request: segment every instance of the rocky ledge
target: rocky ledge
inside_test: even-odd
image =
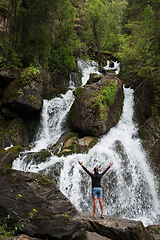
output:
[[[153,240],[155,239],[151,231],[147,230],[140,221],[133,221],[125,219],[120,219],[108,216],[103,219],[97,214],[95,218],[91,218],[90,213],[80,213],[71,202],[67,199],[50,179],[46,176],[35,173],[24,172],[0,167],[0,216],[1,220],[9,215],[12,217],[8,219],[8,225],[14,226],[20,226],[24,225],[21,230],[19,227],[19,233],[27,234],[29,237],[22,235],[17,237],[17,239],[29,239],[33,238],[44,239],[48,238],[51,239],[88,239],[101,240],[105,239],[116,240]]]

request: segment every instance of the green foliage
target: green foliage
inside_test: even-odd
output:
[[[117,91],[117,86],[114,82],[110,82],[110,84],[106,87],[103,88],[100,94],[99,94],[94,102],[94,108],[96,108],[96,110],[97,110],[99,114],[101,119],[103,119],[103,115],[105,108],[106,110],[106,105],[110,106],[114,103],[116,91]]]
[[[16,236],[18,232],[18,231],[22,231],[26,224],[28,224],[33,217],[34,217],[37,212],[37,210],[35,209],[32,210],[32,212],[30,212],[28,217],[25,219],[20,219],[16,211],[18,208],[19,199],[23,196],[20,194],[19,193],[16,197],[16,202],[13,208],[9,208],[8,211],[8,215],[1,220],[1,225],[2,223],[1,227],[2,229],[6,234],[8,236]],[[19,219],[18,220],[17,224],[13,227],[8,226],[8,220],[13,218],[13,216],[17,216],[15,217]]]
[[[70,218],[71,217],[67,214],[62,214],[63,217],[69,220]]]
[[[73,91],[75,92],[73,92],[75,96],[77,96],[81,94],[83,90],[83,88],[82,87],[78,87]]]
[[[21,61],[21,60],[16,52],[12,49],[8,52],[8,57],[9,61],[7,62],[8,66],[10,66],[13,70],[15,68],[19,68],[23,66],[22,62]]]
[[[125,0],[121,1],[120,0],[112,1],[108,1],[94,0],[88,2],[83,12],[83,20],[85,23],[84,25],[85,29],[84,36],[84,40],[89,46],[93,46],[100,54],[100,51],[104,50],[111,51],[115,52],[115,51],[118,47],[119,43],[120,25],[120,16],[125,8],[127,3]]]
[[[153,42],[155,29],[155,20],[154,13],[150,5],[148,5],[144,10],[142,13],[142,20],[140,21],[135,21],[130,23],[126,25],[126,29],[128,29],[131,34],[129,35],[123,35],[121,38],[121,44],[119,48],[119,53],[118,55],[122,62],[124,63],[128,62],[134,64],[138,71],[140,76],[147,76],[149,72],[153,70],[154,68],[153,66],[156,60],[156,56],[155,51],[156,46]]]
[[[22,89],[19,89],[18,92],[18,94],[22,94],[23,93]]]
[[[75,25],[74,21],[75,13],[76,15],[76,10],[73,6],[71,2],[68,0],[64,0],[66,1],[59,1],[56,6],[56,10],[54,7],[54,17],[53,15],[54,20],[52,33],[53,37],[50,54],[49,61],[49,66],[54,70],[65,75],[67,75],[69,71],[73,70],[76,66],[76,64],[74,54],[80,46],[80,42],[74,30]]]
[[[76,67],[75,57],[74,59],[73,55],[73,51],[72,47],[66,46],[66,47],[63,45],[56,50],[56,49],[52,51],[49,61],[49,64],[52,69],[57,71],[58,72],[63,74],[65,75],[69,74],[67,73]]]
[[[21,82],[26,85],[26,84],[30,84],[32,81],[37,80],[35,81],[40,81],[39,77],[39,73],[40,73],[39,69],[32,66],[28,67],[30,68],[27,68],[22,72],[21,77]]]
[[[34,95],[29,95],[28,100],[29,101],[33,102],[34,100],[35,102],[36,98]]]

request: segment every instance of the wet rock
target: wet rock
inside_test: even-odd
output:
[[[149,225],[151,226],[147,226],[147,229],[154,238],[154,240],[160,240],[160,225]]]
[[[148,118],[145,123],[141,126],[139,128],[139,134],[142,140],[142,144],[144,148],[149,155],[151,160],[152,160],[151,163],[154,170],[159,176],[160,172],[160,163],[159,159],[160,153],[160,129],[157,121],[153,115],[152,117]]]
[[[123,92],[122,83],[120,79],[113,73],[108,73],[105,77],[101,78],[98,82],[95,82],[91,84],[86,84],[76,96],[76,98],[71,108],[70,113],[70,117],[73,131],[77,132],[81,137],[86,136],[94,136],[98,137],[108,132],[110,128],[117,124],[121,113],[123,100]],[[109,87],[114,86],[112,89]]]
[[[2,107],[2,115],[7,119],[15,119],[17,117],[17,113],[16,115],[15,111],[9,109],[4,107],[3,109]]]
[[[12,238],[8,238],[6,239],[13,240],[36,240],[39,238],[33,238],[29,236],[28,236],[25,234],[20,234],[22,235],[11,237]]]
[[[6,87],[4,91],[4,95],[2,101],[2,109],[7,108],[13,111],[14,111],[20,115],[24,116],[24,115],[28,117],[28,114],[30,114],[29,118],[32,118],[34,114],[38,114],[42,108],[43,102],[42,93],[43,95],[42,86],[42,82],[39,76],[39,72],[40,71],[35,68],[28,68],[22,72],[20,77],[16,78],[13,82],[10,83],[8,87]]]
[[[11,217],[8,221],[9,226],[14,226],[19,222],[23,222],[26,218],[31,220],[22,228],[21,232],[31,237],[35,236],[41,239],[45,239],[47,238],[52,239],[69,240],[81,238],[84,239],[119,240],[152,240],[154,239],[147,229],[143,225],[141,222],[124,219],[119,219],[105,215],[103,220],[98,213],[95,218],[90,216],[90,213],[80,213],[74,206],[61,192],[51,180],[45,175],[41,175],[36,173],[32,173],[13,170],[0,167],[0,211],[0,218],[6,217],[9,213]],[[15,203],[17,206],[16,210],[14,209]],[[17,214],[14,214],[15,210]]]
[[[34,173],[28,173],[20,171],[11,170],[3,168],[0,168],[0,193],[0,216],[1,218],[9,214],[8,209],[14,207],[16,203],[18,207],[16,210],[17,216],[11,212],[12,217],[8,223],[15,226],[19,220],[24,221],[21,219],[28,219],[31,213],[32,217],[29,223],[25,225],[22,232],[32,237],[34,236],[38,236],[38,238],[44,238],[50,237],[56,239],[72,239],[72,235],[78,237],[82,234],[81,225],[78,218],[76,221],[75,217],[80,214],[77,209],[73,205],[60,191],[52,181],[46,176]]]
[[[50,147],[49,150],[54,154],[59,155],[57,156],[66,155],[64,156],[76,153],[82,153],[86,152],[96,144],[98,139],[95,137],[87,136],[83,138],[80,138],[75,134],[71,132],[67,132],[69,133],[64,133],[57,142],[57,143]]]
[[[17,112],[21,115],[23,115],[27,116],[29,113],[31,118],[32,116],[32,114],[40,112],[40,111],[42,108],[43,103],[42,94],[42,87],[40,83],[36,82],[32,82],[32,84],[26,86],[20,90],[16,89],[15,88],[13,93],[13,87],[14,83],[16,82],[13,82],[13,84],[11,84],[5,89],[4,94],[3,103],[2,108],[6,108],[6,107]]]
[[[3,151],[4,152],[0,153],[0,165],[3,167],[10,167],[11,169],[12,163],[16,158],[17,158],[19,154],[20,146],[15,146]]]
[[[87,84],[92,84],[90,83],[98,82],[102,77],[102,75],[98,75],[97,73],[91,73],[88,81],[87,80]]]
[[[24,119],[17,117],[14,119],[8,119],[10,118],[4,119],[0,114],[0,148],[7,148],[13,146],[21,145],[26,146],[29,142],[33,141],[33,138],[35,134],[36,130],[37,122],[39,120],[35,119]]]
[[[68,91],[68,87],[70,84],[71,79],[74,83],[73,85],[77,87],[81,85],[81,78],[80,73],[76,72],[72,72],[70,73],[70,77],[67,78],[58,73],[54,72],[55,73],[48,73],[43,70],[41,71],[41,75],[43,90],[43,98],[46,99],[50,100],[51,99],[54,97],[59,96],[60,94],[64,94]]]
[[[134,221],[125,219],[120,219],[109,216],[104,216],[104,219],[101,219],[100,215],[96,214],[96,218],[90,217],[90,213],[80,213],[80,216],[84,221],[87,220],[87,225],[86,227],[88,231],[97,233],[104,237],[106,237],[113,240],[143,240],[141,239],[148,240],[154,240],[153,236],[152,236],[144,226],[142,222],[138,221]]]
[[[160,172],[160,164],[159,160],[160,152],[160,129],[158,121],[152,113],[152,108],[154,104],[154,98],[153,100],[154,95],[152,83],[153,82],[138,76],[137,77],[137,72],[131,71],[133,72],[129,72],[127,76],[128,84],[130,86],[135,90],[134,94],[135,106],[135,119],[137,122],[139,126],[139,137],[141,138],[143,147],[148,154],[150,163],[154,172],[159,176]],[[158,107],[157,109],[157,113],[159,111]]]

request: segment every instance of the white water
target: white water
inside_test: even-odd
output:
[[[52,155],[46,162],[36,165],[33,158],[30,162],[25,160],[28,153],[22,154],[19,158],[14,161],[13,168],[26,171],[39,172],[47,174],[55,180],[60,189],[72,202],[80,211],[92,211],[91,184],[90,178],[82,169],[78,163],[78,160],[83,161],[83,163],[91,172],[96,165],[102,172],[112,160],[114,164],[102,179],[102,183],[104,207],[104,214],[122,218],[141,220],[146,225],[155,224],[159,221],[160,205],[155,186],[157,180],[152,173],[147,162],[147,157],[142,149],[135,123],[133,121],[133,110],[134,106],[133,95],[133,90],[124,88],[125,97],[124,102],[123,112],[119,122],[115,127],[111,129],[109,133],[101,137],[96,145],[86,154],[76,154],[65,157],[57,157]],[[74,100],[72,92],[74,88],[72,83],[72,89],[60,98],[56,98],[50,101],[45,100],[42,115],[42,121],[40,133],[37,137],[36,146],[31,152],[37,152],[55,143],[58,139],[64,130],[63,126],[65,122],[67,114]],[[84,68],[84,64],[79,63],[83,70],[83,85],[87,82],[90,72],[99,72],[92,67]],[[55,173],[59,170],[59,174]],[[99,205],[98,212],[100,212]]]

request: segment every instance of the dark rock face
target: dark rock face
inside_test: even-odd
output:
[[[146,152],[148,152],[151,162],[152,167],[159,176],[160,172],[160,164],[159,160],[160,152],[160,130],[157,119],[152,115],[152,110],[151,108],[153,104],[153,87],[151,86],[151,82],[145,79],[138,77],[136,73],[135,74],[134,72],[129,74],[128,78],[129,82],[129,84],[135,91],[134,95],[135,101],[135,113],[136,121],[138,121],[139,127],[139,135],[142,141],[142,144]]]
[[[29,113],[34,113],[39,112],[42,108],[43,103],[42,92],[42,84],[41,82],[33,81],[29,84],[25,85],[23,88],[19,89],[15,88],[19,81],[19,79],[17,79],[9,85],[5,90],[4,92],[4,96],[2,100],[2,109],[4,108],[8,108],[12,110],[17,111],[18,113],[23,115],[23,114],[27,115]],[[4,110],[3,113],[5,113]]]
[[[92,136],[96,136],[98,137],[108,132],[110,128],[117,124],[121,113],[122,108],[123,96],[123,92],[122,83],[120,79],[116,77],[115,73],[109,73],[98,81],[97,81],[90,84],[86,84],[81,90],[81,92],[77,95],[75,100],[70,111],[70,116],[73,129],[77,132],[84,136],[88,135]],[[104,102],[100,100],[102,104],[100,107],[95,105],[97,98],[101,98],[101,93],[104,88],[110,85],[111,82],[116,84],[117,88],[113,103],[109,106],[104,100]],[[96,76],[93,78],[97,80]]]
[[[26,219],[33,213],[33,218],[31,218],[29,223],[24,227],[23,232],[31,236],[35,236],[40,237],[49,236],[55,239],[68,239],[69,236],[78,236],[82,234],[82,233],[79,227],[80,223],[73,218],[79,214],[76,208],[72,204],[60,191],[52,181],[46,176],[41,175],[33,173],[29,173],[0,168],[0,193],[0,217],[6,216],[9,212],[8,208],[13,207],[17,204],[18,208],[16,209],[17,215],[12,214],[11,224],[15,225],[19,220]],[[17,203],[16,199],[19,193],[22,197],[20,197]]]
[[[139,129],[139,133],[142,140],[142,143],[144,148],[149,155],[151,160],[152,160],[151,163],[154,170],[159,176],[160,174],[160,160],[159,162],[160,156],[160,129],[158,125],[158,123],[154,116],[148,118],[145,122]]]
[[[29,237],[23,235],[22,235],[15,239],[31,239],[30,237],[34,237],[41,239],[47,239],[45,238],[53,239],[70,240],[75,239],[110,240],[108,239],[115,240],[152,240],[154,239],[143,225],[141,222],[114,218],[115,217],[104,216],[103,220],[98,213],[95,218],[91,218],[90,213],[79,213],[77,209],[73,205],[60,191],[52,181],[47,176],[38,174],[7,169],[0,167],[0,218],[5,217],[9,214],[13,217],[9,219],[8,224],[14,226],[18,223],[22,223],[24,219],[30,219],[30,222],[26,224],[21,232],[31,236]],[[13,209],[17,214],[13,214]],[[14,209],[16,203],[17,209]]]
[[[108,216],[105,216],[103,220],[101,220],[100,215],[98,216],[94,219],[90,217],[88,213],[81,213],[81,217],[84,221],[87,220],[87,230],[91,232],[95,232],[112,240],[140,240],[144,239],[148,240],[152,240],[154,239],[149,233],[147,229],[143,226],[142,222],[138,221],[133,221],[125,219],[120,219]]]
[[[50,73],[42,71],[41,70],[41,75],[43,90],[43,98],[48,100],[53,98],[54,97],[59,96],[60,94],[64,94],[68,91],[68,87],[69,85],[70,79],[74,82],[77,87],[81,85],[81,80],[80,73],[76,72],[72,72],[70,73],[70,77],[66,78],[63,76],[55,72],[54,73]]]
[[[14,160],[15,159],[18,157],[19,153],[20,146],[17,146],[13,147],[9,148],[11,149],[4,151],[6,150],[0,151],[0,165],[4,167],[10,167],[11,169],[12,163]]]
[[[18,77],[20,73],[19,72],[18,70],[12,70],[6,67],[3,67],[0,71],[0,88],[4,88],[8,86],[9,84],[10,83]]]

